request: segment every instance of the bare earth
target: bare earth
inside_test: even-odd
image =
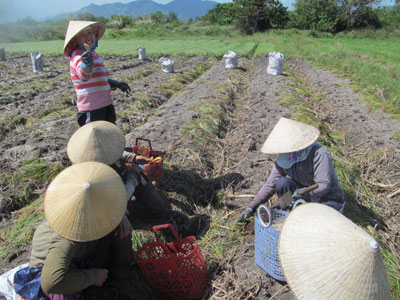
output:
[[[394,253],[400,253],[400,244],[398,239],[400,195],[395,193],[400,187],[400,144],[394,137],[400,133],[400,124],[380,111],[371,112],[366,104],[357,100],[362,96],[353,92],[348,81],[326,70],[321,70],[301,60],[285,60],[283,76],[267,75],[268,57],[252,59],[239,58],[239,69],[225,70],[223,60],[207,57],[174,57],[175,73],[161,72],[157,59],[141,61],[136,58],[105,56],[105,61],[111,78],[128,82],[132,90],[129,95],[116,91],[111,92],[118,116],[117,125],[124,129],[128,145],[133,145],[137,137],[150,138],[154,149],[166,151],[166,169],[161,193],[172,208],[178,208],[189,216],[171,214],[148,223],[131,220],[136,228],[144,228],[159,222],[172,222],[182,235],[195,235],[199,240],[213,224],[212,219],[218,216],[232,223],[252,198],[231,196],[255,194],[264,183],[272,166],[274,157],[262,154],[259,149],[280,116],[290,117],[294,112],[279,101],[284,94],[291,94],[309,105],[319,120],[332,131],[344,134],[344,142],[339,145],[344,153],[336,159],[344,163],[355,163],[366,185],[376,191],[377,197],[369,200],[363,195],[346,195],[352,204],[346,207],[345,215],[353,215],[350,210],[362,215],[367,225],[378,230]],[[66,150],[67,142],[78,126],[75,120],[73,101],[75,94],[68,73],[68,60],[63,57],[45,57],[45,72],[33,73],[28,56],[11,56],[0,67],[2,93],[0,97],[1,113],[0,128],[7,128],[1,136],[0,147],[1,174],[16,174],[26,160],[38,158],[50,164],[69,165]],[[204,299],[271,299],[295,299],[288,286],[271,278],[254,263],[254,235],[250,233],[239,243],[228,256],[209,262],[210,283]],[[31,191],[39,197],[45,190],[46,184],[30,182],[14,187],[7,181],[0,181],[0,229],[12,226],[12,212],[19,208],[14,200],[18,192],[26,185],[35,184]],[[213,106],[219,122],[210,138],[216,141],[214,147],[192,142],[187,128],[196,120],[204,117],[207,113],[201,107]],[[1,257],[0,274],[28,259],[28,247],[8,257]],[[295,81],[300,81],[314,93],[321,95],[316,102],[295,90]],[[152,101],[144,109],[127,111],[145,95]],[[216,194],[223,189],[227,195],[221,208],[215,205]],[[377,207],[379,217],[368,209],[368,200]],[[10,127],[10,118],[23,117],[19,124]],[[183,81],[177,80],[198,70],[198,74]],[[221,229],[221,239],[229,239],[228,233]],[[64,112],[54,114],[62,105]],[[210,249],[202,249],[206,257]],[[182,199],[190,199],[188,204]]]

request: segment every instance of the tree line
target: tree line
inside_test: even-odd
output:
[[[214,23],[221,25],[233,24],[241,31],[247,34],[252,34],[256,32],[262,32],[274,28],[293,28],[334,33],[365,28],[400,27],[400,0],[396,0],[395,6],[385,7],[380,7],[381,0],[296,0],[294,4],[294,10],[290,11],[277,0],[233,0],[232,3],[217,4],[216,7],[208,11],[204,18]]]
[[[107,35],[112,38],[165,37],[175,35],[231,35],[232,27],[244,34],[252,34],[278,28],[283,29],[292,28],[332,33],[367,28],[377,29],[382,28],[400,28],[400,0],[396,0],[395,6],[383,7],[378,6],[382,0],[296,0],[294,4],[294,10],[289,10],[278,0],[233,0],[233,3],[224,3],[218,4],[203,17],[184,21],[179,19],[178,15],[174,12],[165,15],[160,11],[136,18],[123,15],[114,15],[109,18],[97,17],[90,13],[79,14],[62,20],[39,22],[29,17],[12,23],[0,24],[0,42],[13,42],[64,39],[69,20],[77,20],[98,21],[103,23],[112,30],[107,31]]]

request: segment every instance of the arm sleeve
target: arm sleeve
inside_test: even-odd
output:
[[[41,287],[46,293],[59,294],[69,294],[80,291],[97,282],[98,278],[97,269],[77,269],[71,266],[73,257],[76,252],[80,250],[77,243],[62,238],[62,240],[55,242],[51,247],[45,261],[42,271]]]
[[[313,161],[314,181],[318,186],[318,188],[308,193],[311,198],[312,202],[319,201],[319,199],[330,191],[331,183],[331,174],[333,170],[333,166],[332,159],[328,151],[322,147],[316,151],[314,157]]]
[[[280,167],[278,167],[275,163],[273,168],[266,182],[257,194],[249,206],[250,208],[255,209],[261,204],[265,203],[275,192],[275,184],[276,180],[280,177],[285,176]]]
[[[91,79],[92,75],[92,68],[88,68],[88,66],[82,62],[81,55],[77,54],[71,59],[72,59],[74,67],[75,67],[76,73],[80,80],[85,82]]]

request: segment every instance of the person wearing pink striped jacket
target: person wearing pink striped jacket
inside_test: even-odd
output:
[[[98,45],[98,41],[103,35],[105,31],[105,25],[99,22],[83,21],[70,21],[68,27],[64,44],[64,55],[70,57],[70,72],[72,81],[77,94],[77,106],[78,110],[77,117],[77,121],[81,127],[89,122],[101,120],[111,122],[115,124],[116,119],[116,115],[112,99],[110,93],[111,89],[117,88],[128,93],[130,89],[129,85],[124,82],[119,82],[108,78],[108,72],[101,57],[95,50]]]

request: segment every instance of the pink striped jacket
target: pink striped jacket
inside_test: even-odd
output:
[[[113,103],[110,94],[110,86],[108,82],[108,73],[101,57],[94,51],[92,53],[94,63],[93,66],[93,70],[91,74],[85,73],[81,67],[82,62],[81,57],[84,51],[76,48],[72,53],[70,63],[70,72],[72,81],[77,94],[77,107],[80,112],[95,110],[109,105]]]

